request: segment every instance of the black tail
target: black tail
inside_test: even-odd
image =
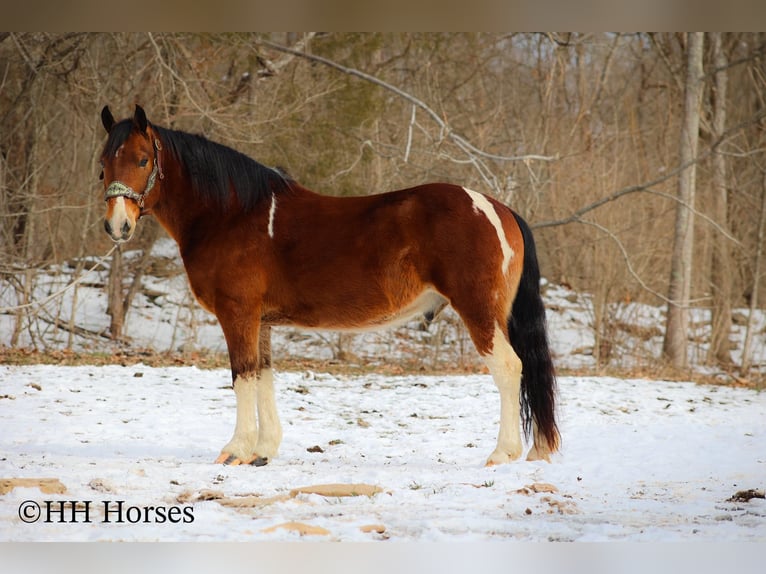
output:
[[[529,436],[533,419],[536,423],[539,434],[546,439],[552,453],[559,449],[559,434],[555,418],[556,378],[546,332],[545,310],[540,292],[540,274],[533,236],[530,227],[518,214],[513,213],[522,233],[524,244],[523,270],[517,294],[513,303],[511,314],[508,320],[508,333],[511,344],[522,363],[521,398],[521,415],[525,435]]]

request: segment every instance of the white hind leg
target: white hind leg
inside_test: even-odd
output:
[[[530,461],[542,460],[547,462],[551,462],[551,458],[552,451],[544,437],[540,436],[539,430],[536,421],[533,420],[532,424],[534,441],[532,447],[527,456],[527,460]]]
[[[258,439],[255,449],[257,457],[253,464],[258,465],[265,464],[271,459],[276,457],[282,437],[282,431],[276,406],[273,373],[271,368],[264,368],[257,384],[257,407],[259,428]]]
[[[497,447],[487,460],[487,466],[506,463],[516,460],[521,457],[523,448],[520,430],[520,387],[522,367],[521,361],[514,351],[502,330],[496,326],[490,353],[483,356],[500,394],[500,403],[501,411]]]

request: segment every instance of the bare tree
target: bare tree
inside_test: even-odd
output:
[[[733,273],[731,257],[730,243],[722,238],[714,238],[712,246],[711,275],[712,294],[711,337],[708,355],[708,362],[731,363],[730,337],[732,324]],[[713,55],[714,79],[711,92],[712,108],[712,139],[716,141],[723,137],[726,126],[728,74],[727,66],[728,60],[723,45],[722,34],[717,32],[710,35]],[[712,165],[713,219],[726,229],[728,221],[728,189],[726,167],[726,157],[720,150],[716,150],[712,157]]]
[[[751,364],[752,341],[754,328],[754,319],[755,311],[758,306],[758,294],[763,267],[764,245],[766,242],[766,170],[764,168],[761,181],[761,205],[756,236],[756,251],[754,259],[754,266],[752,288],[747,325],[742,357],[741,373],[745,374],[750,370]]]
[[[667,320],[663,348],[663,353],[675,368],[686,368],[688,363],[687,345],[688,317],[692,276],[694,224],[693,209],[695,198],[696,163],[692,164],[680,173],[678,184],[678,195],[680,200],[676,209],[676,219],[668,294]],[[684,165],[693,161],[697,154],[699,131],[700,107],[703,84],[703,53],[704,33],[688,33],[684,108],[679,146],[680,154],[680,163]]]

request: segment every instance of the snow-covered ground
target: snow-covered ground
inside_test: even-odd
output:
[[[465,333],[449,314],[426,329],[415,323],[394,331],[353,336],[276,330],[273,343],[277,374],[277,400],[285,433],[280,456],[264,468],[220,466],[212,463],[233,432],[234,399],[228,371],[145,366],[0,366],[0,480],[0,505],[0,540],[172,540],[511,541],[766,541],[766,499],[743,501],[729,500],[739,491],[766,489],[766,393],[751,389],[638,379],[628,380],[592,376],[561,377],[559,410],[564,449],[550,464],[524,462],[488,468],[482,465],[494,447],[499,418],[498,395],[489,375],[427,375],[436,367],[479,364]],[[126,331],[134,348],[225,350],[218,324],[191,302],[184,274],[147,275],[128,317]],[[36,322],[22,326],[20,345],[109,352],[111,343],[98,336],[72,336],[59,326],[73,316],[75,325],[98,334],[108,326],[104,288],[107,273],[93,271],[77,287],[47,301]],[[592,304],[588,296],[553,285],[545,285],[552,347],[558,367],[593,368]],[[612,309],[615,319],[628,327],[610,341],[618,366],[631,367],[658,356],[663,308],[632,304]],[[280,358],[337,359],[370,367],[417,361],[424,366],[422,376],[336,375],[308,371],[280,372]],[[34,299],[43,302],[72,280],[72,269],[59,266],[38,277]],[[766,371],[766,313],[757,312],[752,359],[760,372]],[[175,244],[160,240],[153,254],[166,270],[178,264]],[[705,350],[704,333],[690,336],[690,354],[698,369]],[[9,344],[15,318],[0,313],[0,344]],[[18,304],[10,283],[0,284],[0,308]],[[741,355],[744,325],[734,326],[735,360]],[[706,311],[695,311],[695,325],[701,330]],[[328,484],[346,485],[325,491],[316,487]],[[20,479],[51,479],[40,485]]]
[[[482,463],[494,447],[499,415],[498,397],[489,376],[334,376],[318,373],[278,372],[277,397],[285,434],[279,457],[263,468],[211,464],[233,430],[234,402],[228,371],[188,367],[154,368],[139,365],[127,367],[0,366],[0,478],[57,478],[66,492],[46,494],[36,487],[18,486],[0,497],[0,540],[213,540],[468,541],[502,540],[541,541],[766,541],[766,500],[728,501],[736,492],[766,487],[766,395],[752,390],[694,384],[592,377],[563,377],[560,381],[560,411],[564,450],[550,463],[524,462],[487,468]],[[356,497],[342,491],[319,494],[295,490],[325,484],[355,485]],[[79,500],[78,513],[71,515],[71,502]]]

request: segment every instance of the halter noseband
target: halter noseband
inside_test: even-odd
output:
[[[129,186],[121,182],[116,180],[109,184],[105,192],[105,201],[117,197],[124,197],[136,201],[140,209],[143,210],[146,197],[154,186],[158,173],[161,180],[165,178],[159,165],[159,154],[158,152],[162,150],[162,146],[158,138],[154,138],[154,163],[153,168],[148,178],[145,189],[142,193],[137,193]]]

